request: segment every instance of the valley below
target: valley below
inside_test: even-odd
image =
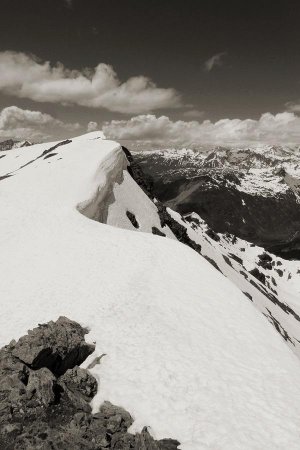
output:
[[[184,215],[196,212],[215,232],[222,233],[228,232],[259,246],[285,259],[300,260],[300,172],[299,149],[286,147],[262,146],[253,148],[219,148],[208,150],[175,150],[136,152],[135,157],[146,173],[152,177],[156,196],[171,208]]]

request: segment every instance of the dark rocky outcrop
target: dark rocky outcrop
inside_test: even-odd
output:
[[[272,256],[265,252],[263,254],[259,255],[258,256],[259,259],[258,264],[260,266],[267,270],[272,270]]]
[[[231,267],[233,267],[231,261],[229,257],[225,255],[222,255],[224,260],[226,263],[227,264]]]
[[[139,228],[139,225],[134,214],[132,212],[128,211],[126,211],[126,215],[130,221],[133,226],[137,229]]]
[[[168,226],[179,241],[187,245],[192,248],[196,251],[201,254],[201,246],[193,241],[188,235],[186,228],[171,217],[171,216],[168,212],[166,207],[160,202],[154,199],[153,188],[153,183],[152,178],[148,175],[146,175],[140,165],[136,162],[128,149],[124,147],[122,147],[123,150],[129,163],[127,169],[131,176],[151,200],[154,201],[155,200],[155,204],[157,207],[159,218],[160,216],[161,227]]]
[[[243,260],[239,257],[236,255],[232,253],[229,253],[229,257],[237,262],[241,265],[243,265]]]
[[[153,226],[152,229],[152,234],[157,235],[164,237],[166,237],[166,234],[160,231],[157,227]]]
[[[57,144],[56,144],[50,148],[42,152],[43,153],[36,158],[38,159],[44,157],[49,154],[55,150],[59,147],[65,145],[66,145],[72,142],[73,141],[69,139],[65,139],[67,140],[62,141]]]
[[[127,431],[133,421],[129,413],[120,407],[104,402],[96,414],[92,414],[90,403],[97,391],[97,381],[88,371],[79,367],[86,357],[94,351],[94,346],[86,343],[84,337],[87,332],[79,324],[61,316],[57,321],[42,325],[29,332],[17,342],[13,341],[0,350],[0,448],[7,450],[30,450],[34,449],[45,450],[104,450],[108,449],[123,450],[176,450],[180,442],[170,439],[154,440],[146,428],[140,433],[133,435]]]
[[[45,155],[47,156],[44,156],[44,159],[48,159],[52,157],[57,155],[57,153],[53,152],[55,153],[49,153]]]
[[[291,338],[288,334],[286,330],[285,330],[277,319],[272,315],[271,311],[267,308],[266,307],[267,315],[266,313],[264,314],[272,325],[273,325],[277,332],[282,336],[285,341],[289,341],[293,346],[295,345]]]
[[[206,232],[207,235],[212,239],[216,241],[220,241],[220,238],[218,234],[214,232],[211,228],[208,228]]]
[[[265,276],[262,272],[258,271],[260,270],[256,267],[248,272],[252,275],[262,283],[265,284]]]
[[[213,259],[206,255],[203,255],[204,258],[212,265],[220,272],[222,273],[222,272],[217,264]]]
[[[12,356],[17,358],[33,370],[36,370],[45,367],[49,369],[55,376],[59,376],[76,365],[80,365],[95,348],[94,346],[85,342],[84,337],[88,331],[75,322],[71,321],[65,317],[61,317],[55,322],[52,321],[44,325],[40,325],[25,336],[21,337],[17,343],[11,342],[9,346]]]
[[[243,291],[244,295],[252,302],[253,302],[252,296],[247,292],[245,291]]]
[[[145,174],[141,167],[135,160],[128,149],[126,147],[122,146],[122,150],[123,150],[129,163],[127,169],[131,176],[151,200],[155,199],[154,198],[153,187],[153,181],[151,176]]]
[[[201,255],[201,246],[193,241],[188,235],[186,228],[175,220],[172,217],[167,210],[167,208],[161,203],[157,201],[156,204],[162,227],[167,226],[169,227],[177,239],[179,241],[187,245],[196,251]]]

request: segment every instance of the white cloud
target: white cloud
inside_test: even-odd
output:
[[[189,110],[184,112],[183,115],[184,117],[194,119],[198,119],[203,118],[204,114],[205,114],[204,111],[201,111],[193,109],[194,110]]]
[[[188,145],[206,143],[220,144],[261,142],[270,143],[285,143],[300,142],[300,118],[293,113],[289,112],[274,114],[266,113],[261,116],[259,120],[247,119],[243,120],[237,119],[223,119],[214,123],[208,120],[206,120],[201,123],[197,121],[173,121],[165,116],[156,117],[155,115],[141,115],[134,117],[129,120],[114,120],[104,124],[103,131],[108,138],[119,140],[132,140],[138,142],[149,143],[162,146],[169,145]]]
[[[159,88],[148,78],[144,76],[134,76],[121,83],[111,66],[103,63],[98,64],[94,69],[88,68],[81,70],[69,70],[59,63],[52,67],[49,62],[41,62],[32,56],[21,53],[7,51],[0,53],[0,91],[13,96],[30,99],[39,102],[48,102],[73,105],[78,105],[95,108],[103,108],[115,112],[139,114],[163,108],[174,108],[180,106],[180,97],[173,88]]]
[[[88,124],[87,128],[87,132],[90,132],[95,131],[99,129],[98,124],[97,122],[91,121]]]
[[[299,113],[300,111],[300,103],[298,102],[299,103],[291,102],[287,102],[285,106],[287,107],[288,111],[293,112]]]
[[[214,55],[205,62],[204,65],[205,70],[209,72],[215,67],[217,66],[221,66],[223,63],[223,57],[227,55],[227,53],[225,52],[221,52],[219,53]]]
[[[15,106],[11,106],[3,109],[0,113],[0,138],[7,139],[5,138],[26,139],[34,141],[48,139],[52,137],[63,137],[68,136],[80,128],[80,125],[76,123],[72,124],[66,123],[52,117],[51,115],[42,113],[39,111],[24,110]]]

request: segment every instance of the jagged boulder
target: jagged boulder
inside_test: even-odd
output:
[[[88,330],[82,328],[79,324],[64,317],[60,317],[56,322],[51,321],[48,324],[42,325],[29,332],[29,334],[19,339],[17,343],[10,343],[11,354],[26,364],[26,365],[35,370],[42,367],[46,367],[57,376],[61,375],[68,369],[72,368],[76,365],[80,365],[95,348],[94,346],[85,342],[84,337]]]
[[[164,439],[159,441],[155,441],[151,435],[149,433],[146,427],[142,430],[142,432],[137,434],[136,436],[135,443],[135,449],[138,450],[176,450],[177,448],[180,444],[178,441],[170,439]]]

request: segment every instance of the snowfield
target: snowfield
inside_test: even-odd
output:
[[[155,206],[126,172],[126,158],[118,143],[102,139],[101,133],[94,132],[74,139],[41,157],[43,152],[56,144],[42,144],[4,152],[0,162],[0,244],[1,294],[0,345],[19,337],[38,324],[57,319],[61,314],[90,328],[89,339],[97,343],[96,354],[91,356],[86,365],[96,356],[105,355],[91,371],[100,380],[99,391],[93,405],[95,410],[104,399],[126,408],[134,417],[134,431],[148,424],[155,438],[171,437],[180,441],[183,450],[275,450],[300,449],[300,362],[269,323],[253,306],[239,289],[194,251],[174,240],[136,231],[126,215],[128,210],[134,214],[142,232],[160,226]],[[165,234],[172,238],[171,230],[164,228]]]
[[[197,244],[201,245],[201,254],[206,257],[249,298],[252,302],[268,319],[282,335],[294,353],[300,358],[300,286],[299,261],[288,261],[268,253],[273,265],[269,268],[263,268],[260,263],[259,255],[267,254],[262,247],[255,246],[244,240],[231,235],[227,236],[221,233],[217,234],[217,239],[209,235],[209,228],[204,220],[198,214],[193,213],[184,217],[168,208],[169,212],[174,219],[185,227],[190,238]],[[256,268],[265,278],[265,283],[254,276],[250,271]]]

